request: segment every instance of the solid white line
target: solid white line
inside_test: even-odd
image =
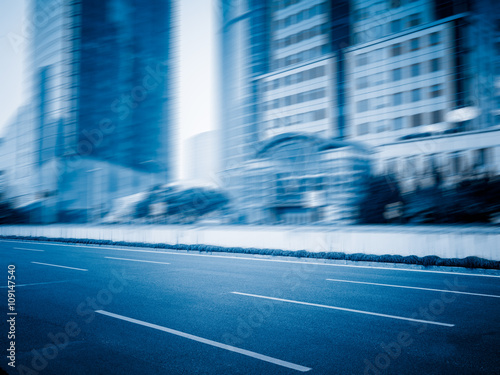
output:
[[[32,251],[39,252],[44,252],[44,250],[35,249],[31,249],[25,248],[14,247],[13,249],[20,250]]]
[[[444,290],[427,288],[395,285],[375,283],[355,281],[344,280],[334,279],[325,279],[329,281],[340,282],[371,285],[381,286],[401,288],[413,289],[420,290],[431,291],[451,293],[470,295],[477,296],[489,297],[500,298],[500,295],[494,295],[475,293],[450,290]]]
[[[240,295],[273,300],[298,304],[331,309],[350,312],[363,314],[376,316],[389,318],[402,320],[443,326],[450,327],[454,327],[454,324],[442,323],[439,322],[422,320],[391,315],[384,314],[365,311],[332,306],[298,301],[272,297],[258,295],[245,293],[235,292],[231,292],[231,293]]]
[[[141,262],[150,263],[165,264],[169,264],[171,263],[162,262],[150,261],[144,260],[128,259],[124,258],[108,257],[104,257],[107,259],[112,259],[121,260],[130,261]]]
[[[16,284],[15,287],[21,287],[37,285],[43,285],[50,284],[61,283],[70,282],[68,281],[53,281],[51,282],[42,282],[38,283],[22,284]],[[8,288],[8,286],[0,286],[0,288]]]
[[[247,356],[295,370],[302,372],[306,372],[311,370],[311,368],[306,367],[289,362],[281,360],[250,351],[225,344],[214,341],[179,331],[139,320],[116,314],[101,310],[97,310],[94,312],[140,325],[158,330],[182,337],[195,341],[216,347],[241,354]]]
[[[309,262],[273,259],[252,258],[244,257],[219,255],[199,254],[194,254],[170,251],[154,250],[141,250],[117,248],[107,246],[62,244],[37,242],[42,245],[61,246],[77,247],[91,249],[104,249],[118,251],[164,254],[188,256],[205,257],[231,259],[274,262],[298,264],[307,264],[337,267],[341,267],[365,269],[376,269],[392,271],[400,271],[417,272],[443,274],[448,274],[458,276],[472,276],[483,277],[500,278],[500,275],[480,274],[474,274],[457,272],[414,269],[370,266],[353,265],[315,262]],[[9,242],[14,242],[18,243],[22,241],[4,240],[0,240],[0,241]]]
[[[88,271],[87,269],[83,269],[71,267],[64,266],[51,264],[36,262],[31,262],[31,263],[43,265],[52,266],[57,267],[70,269],[84,271]]]

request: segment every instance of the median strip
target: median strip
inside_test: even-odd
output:
[[[454,327],[454,324],[443,323],[432,321],[423,320],[391,315],[365,311],[333,306],[312,303],[279,298],[259,295],[237,292],[230,292],[234,294],[252,297],[291,303],[304,305],[324,308],[356,313],[375,316],[408,321],[442,326],[449,327]]]
[[[413,289],[419,290],[451,293],[468,295],[497,298],[500,298],[500,296],[498,295],[481,294],[479,293],[466,292],[451,290],[445,290],[428,288],[416,287],[397,285],[386,284],[355,281],[335,279],[326,279],[327,281],[340,282],[359,284],[371,285],[380,286],[400,288]]]
[[[186,333],[165,327],[139,320],[116,314],[101,310],[97,310],[94,312],[104,315],[125,321],[151,328],[195,341],[212,346],[244,355],[250,357],[281,366],[302,372],[306,372],[311,370],[311,368],[306,367],[271,357],[247,350],[239,348],[207,339]]]
[[[36,264],[50,266],[62,268],[77,270],[82,271],[88,271],[87,269],[83,269],[71,267],[58,265],[44,263],[36,262],[32,262],[30,263]]]
[[[150,261],[144,260],[130,259],[126,258],[108,257],[104,257],[107,259],[123,260],[128,261],[142,262],[147,263],[165,264],[169,264],[171,263],[163,262]]]
[[[165,249],[172,249],[173,247],[157,247],[156,250],[130,249],[125,249],[117,246],[127,246],[123,244],[112,245],[110,246],[95,244],[80,244],[77,239],[74,244],[60,243],[53,243],[45,242],[39,244],[41,245],[74,247],[92,249],[120,251],[144,253],[150,253],[200,257],[244,260],[270,262],[297,264],[305,264],[344,268],[363,269],[369,269],[393,271],[429,273],[440,274],[446,274],[458,276],[470,276],[479,277],[500,278],[500,275],[473,273],[458,272],[408,268],[390,267],[373,266],[350,264],[344,264],[294,260],[276,259],[272,255],[248,252],[244,255],[252,254],[265,256],[270,258],[252,258],[243,256],[215,255],[211,253],[199,254],[188,253],[172,251],[165,251]],[[19,240],[5,240],[0,238],[0,242],[19,242]],[[134,243],[130,243],[129,247],[139,247],[139,245]],[[147,246],[155,244],[140,244],[145,248],[154,246]],[[336,260],[333,258],[326,258],[326,260]],[[49,241],[50,239],[43,238],[43,241]],[[229,253],[239,253],[235,251]],[[57,242],[55,239],[51,241]]]

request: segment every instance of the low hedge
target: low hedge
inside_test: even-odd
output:
[[[406,256],[396,255],[379,255],[359,253],[348,254],[341,252],[312,252],[305,250],[294,251],[288,250],[232,247],[227,247],[208,245],[192,244],[194,245],[180,244],[175,245],[160,243],[153,243],[131,242],[104,240],[56,238],[15,236],[0,236],[0,239],[27,240],[79,244],[107,246],[119,246],[140,247],[171,250],[196,251],[202,253],[232,253],[290,257],[356,261],[394,263],[428,266],[442,266],[472,268],[493,269],[500,269],[500,261],[494,261],[472,256],[460,259],[458,258],[441,258],[437,256],[429,256],[419,257],[415,255]]]

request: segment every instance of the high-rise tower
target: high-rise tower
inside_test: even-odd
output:
[[[174,98],[175,9],[173,0],[151,0],[144,2],[134,0],[31,0],[29,10],[30,30],[28,67],[30,88],[29,120],[19,126],[32,127],[34,138],[30,163],[35,165],[37,172],[35,182],[37,193],[34,199],[44,199],[43,209],[48,220],[90,220],[100,216],[114,198],[143,191],[154,184],[165,183],[172,179],[174,152]]]

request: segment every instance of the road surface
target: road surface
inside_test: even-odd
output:
[[[9,331],[15,333],[14,346],[15,358],[2,356],[0,366],[13,374],[358,374],[492,374],[500,372],[500,272],[484,276],[470,269],[457,273],[444,268],[433,271],[394,268],[390,266],[364,267],[306,260],[263,257],[248,255],[205,254],[122,247],[102,247],[21,241],[0,241],[0,294],[2,310],[2,352],[10,353]],[[16,282],[12,315],[8,315],[8,289],[9,264]]]

